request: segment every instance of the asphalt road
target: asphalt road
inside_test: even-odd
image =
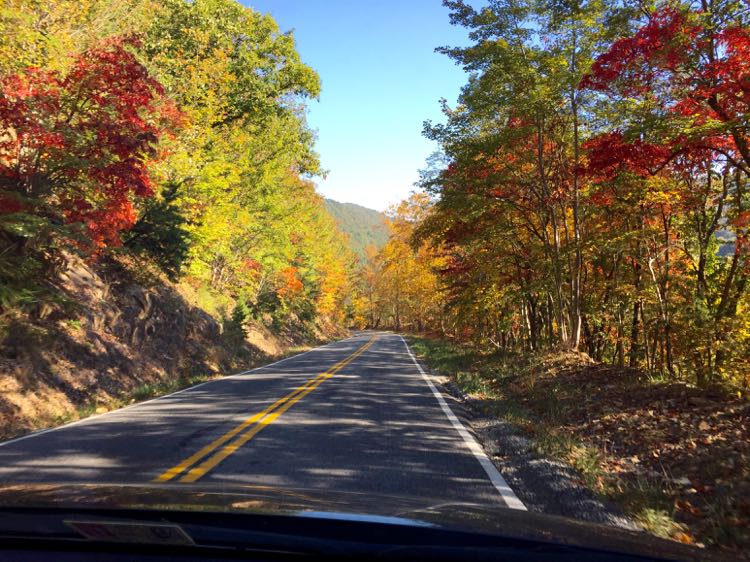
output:
[[[391,333],[365,332],[255,370],[198,385],[177,393],[54,429],[0,444],[0,483],[67,482],[161,483],[166,486],[179,486],[185,483],[223,485],[260,485],[291,489],[312,489],[322,492],[358,492],[367,495],[419,498],[426,506],[448,502],[524,508],[413,357],[402,337]]]

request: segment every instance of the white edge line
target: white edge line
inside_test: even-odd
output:
[[[528,509],[517,496],[474,438],[455,415],[430,378],[425,372],[410,349],[408,344],[403,336],[399,335],[409,355],[436,398],[441,408],[451,423],[461,436],[469,449],[477,459],[492,483],[498,491],[509,508],[526,511]]]
[[[141,402],[137,402],[117,409],[83,418],[58,426],[37,431],[18,437],[8,440],[0,442],[0,447],[8,445],[55,431],[92,421],[105,416],[118,413],[131,408],[138,407],[188,391],[194,390],[202,386],[222,380],[228,379],[244,375],[279,364],[285,361],[297,358],[317,350],[351,339],[351,337],[338,340],[336,340],[327,344],[313,348],[304,352],[289,356],[268,364],[264,365],[248,370],[207,381]]]

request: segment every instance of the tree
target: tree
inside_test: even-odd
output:
[[[441,144],[440,168],[423,175],[421,185],[434,201],[429,214],[415,226],[415,239],[431,244],[446,260],[439,272],[453,335],[506,349],[583,348],[593,357],[707,384],[722,379],[748,384],[737,349],[747,349],[746,328],[736,312],[747,306],[747,176],[746,143],[748,54],[747,12],[733,2],[669,3],[650,9],[593,2],[491,1],[481,9],[459,0],[444,2],[452,10],[451,21],[469,28],[473,46],[440,49],[471,73],[455,109],[443,104],[446,124],[425,124],[425,136]]]
[[[321,172],[312,132],[305,122],[305,101],[318,95],[321,86],[316,72],[300,61],[292,33],[282,33],[273,19],[231,0],[98,0],[46,2],[35,0],[9,0],[0,10],[0,29],[7,40],[0,47],[0,264],[4,281],[12,280],[17,294],[26,276],[43,283],[51,278],[42,269],[65,264],[65,252],[76,249],[93,258],[124,242],[118,254],[130,252],[159,266],[174,282],[184,280],[199,291],[205,307],[218,316],[232,319],[231,310],[255,313],[257,319],[272,313],[277,328],[288,322],[341,324],[350,305],[349,290],[355,260],[309,179]],[[7,300],[2,286],[0,301]]]
[[[66,74],[30,68],[20,73],[4,77],[0,86],[0,129],[3,133],[0,143],[0,210],[5,243],[21,245],[32,236],[44,240],[61,224],[68,224],[67,234],[77,237],[79,247],[89,252],[120,243],[119,234],[135,224],[134,198],[145,198],[153,195],[153,184],[148,168],[149,161],[157,157],[156,146],[164,131],[176,125],[180,115],[162,96],[163,90],[130,50],[139,44],[132,38],[114,38],[80,55]]]
[[[389,211],[390,220],[388,225],[390,234],[388,241],[380,251],[371,249],[367,263],[360,272],[360,293],[355,314],[360,324],[376,328],[382,323],[393,327],[397,330],[407,328],[419,331],[441,327],[443,300],[438,285],[436,271],[442,264],[442,257],[426,244],[414,239],[414,230],[430,214],[431,202],[425,194],[413,194],[410,198]]]
[[[714,2],[694,8],[690,5],[665,5],[647,14],[646,21],[630,36],[617,40],[598,58],[580,86],[619,99],[627,99],[631,109],[614,130],[603,132],[589,142],[589,169],[611,180],[623,174],[635,174],[651,185],[671,185],[661,204],[663,239],[659,253],[647,259],[660,307],[669,371],[673,372],[671,353],[669,286],[674,283],[670,266],[675,259],[686,262],[685,268],[692,271],[683,290],[692,292],[692,317],[686,320],[691,326],[691,355],[701,383],[709,382],[724,366],[727,319],[733,318],[746,289],[745,250],[745,186],[749,169],[747,132],[743,124],[749,115],[745,84],[749,69],[747,56],[750,43],[744,13],[731,3]],[[717,261],[715,237],[722,226],[734,230],[737,239],[731,259]],[[661,274],[653,269],[658,264]]]
[[[124,239],[125,246],[136,253],[142,253],[148,255],[168,276],[172,281],[179,279],[183,267],[188,258],[192,239],[191,233],[188,229],[189,224],[182,211],[176,203],[178,186],[173,184],[165,187],[160,196],[146,200],[138,219],[130,230],[125,234]]]
[[[52,2],[45,0],[5,0],[0,8],[0,34],[5,39],[0,45],[0,75],[9,75],[24,71],[28,67],[64,73],[74,64],[75,57],[87,50],[95,47],[102,40],[116,36],[130,35],[147,27],[159,4],[158,0],[56,0]]]

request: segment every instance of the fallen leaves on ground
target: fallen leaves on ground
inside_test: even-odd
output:
[[[673,539],[692,543],[694,536],[705,542],[727,544],[746,549],[750,546],[750,403],[728,395],[718,389],[706,391],[678,382],[653,382],[637,371],[594,363],[583,354],[561,353],[546,358],[540,365],[504,388],[549,424],[595,448],[601,453],[600,467],[611,477],[631,487],[657,486],[672,505],[673,517],[686,531],[674,532]]]

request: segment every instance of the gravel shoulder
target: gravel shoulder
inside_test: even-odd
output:
[[[466,394],[448,377],[435,373],[420,362],[446,398],[454,412],[475,436],[488,456],[529,511],[560,516],[632,530],[641,530],[636,524],[627,518],[617,505],[601,500],[584,485],[582,475],[572,467],[563,462],[545,457],[537,453],[532,440],[521,433],[512,423],[485,413],[482,400]]]

